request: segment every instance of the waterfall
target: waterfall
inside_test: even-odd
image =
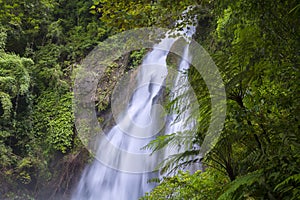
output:
[[[175,134],[182,137],[188,137],[187,132],[191,130],[195,130],[197,122],[194,117],[190,118],[193,107],[199,104],[193,104],[192,101],[195,101],[195,96],[191,95],[191,93],[193,94],[192,88],[189,84],[187,70],[189,69],[191,60],[192,59],[189,52],[189,45],[186,45],[184,49],[182,57],[178,68],[178,72],[172,88],[171,90],[170,101],[175,101],[171,108],[171,112],[167,122],[165,131],[165,135]],[[182,143],[183,139],[177,145],[173,145],[167,146],[164,152],[165,160],[173,156],[171,155],[179,154],[189,149],[194,149],[199,147],[192,144],[191,141],[186,141],[186,143]],[[168,170],[164,173],[160,176],[167,176],[174,175],[180,170],[193,172],[200,169],[200,166],[191,164],[187,166],[185,165],[179,167],[175,170]],[[196,26],[188,26],[183,31],[188,38],[192,37],[196,30]],[[186,160],[182,160],[175,165],[179,165],[187,161],[190,158],[186,158]],[[195,159],[195,157],[192,158]]]
[[[192,149],[190,140],[183,144],[184,139],[183,137],[187,135],[187,131],[194,129],[196,121],[189,118],[191,113],[190,108],[190,96],[187,94],[190,87],[188,87],[188,81],[187,70],[189,67],[188,46],[186,46],[184,50],[184,56],[178,68],[178,73],[176,78],[174,82],[174,85],[171,91],[170,101],[175,101],[171,108],[171,112],[168,118],[166,126],[165,135],[175,134],[180,137],[181,135],[183,140],[177,143],[179,144],[171,145],[167,146],[164,151],[164,155],[165,159],[169,159],[176,154],[183,153],[186,149]],[[188,170],[192,172],[194,171],[193,167],[187,166],[182,166],[174,170],[172,168],[161,174],[161,177],[166,176],[174,175],[180,170],[184,170],[184,171]],[[188,160],[182,160],[174,165],[179,165],[183,163]]]
[[[159,44],[154,46],[152,51],[147,54],[142,63],[137,76],[137,86],[130,100],[125,113],[118,122],[106,135],[109,142],[119,149],[136,154],[144,154],[149,155],[149,159],[134,161],[127,156],[119,153],[119,151],[105,152],[107,142],[100,141],[98,146],[97,157],[105,156],[109,153],[110,162],[113,166],[117,166],[116,170],[105,165],[96,159],[84,171],[75,192],[72,197],[73,200],[132,200],[137,199],[153,188],[156,183],[148,183],[149,179],[154,178],[158,176],[157,172],[130,173],[125,170],[117,170],[118,169],[133,168],[150,163],[157,166],[157,157],[150,156],[151,150],[140,149],[153,140],[162,120],[159,116],[156,105],[158,100],[162,93],[168,73],[167,66],[167,57],[169,52],[160,49],[166,49],[170,50],[178,38],[166,36]],[[178,90],[181,84],[187,83],[187,75],[180,72],[188,69],[189,65],[188,45],[184,49],[184,55],[179,66],[179,71],[174,84],[174,88],[172,88],[173,98],[183,94],[186,89]],[[190,114],[187,108],[184,114],[180,116],[180,121],[174,119],[179,117],[173,114],[165,128],[166,134],[179,131],[183,131],[194,125],[191,124],[182,128]],[[192,36],[195,31],[195,27],[189,27],[180,32],[181,36],[183,32],[188,36]],[[168,156],[175,151],[168,150],[165,155]],[[143,129],[143,137],[138,137]],[[185,110],[182,106],[180,109]],[[185,83],[181,83],[182,79]]]

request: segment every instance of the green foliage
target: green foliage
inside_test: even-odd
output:
[[[218,198],[218,200],[237,199],[243,199],[248,196],[248,198],[251,194],[244,195],[242,191],[243,191],[242,187],[249,187],[249,188],[253,187],[254,183],[256,183],[260,181],[262,174],[261,172],[254,172],[238,178],[226,186],[229,188]]]
[[[8,54],[3,51],[0,51],[0,130],[0,152],[1,156],[0,158],[1,162],[0,166],[1,170],[1,175],[0,184],[6,183],[6,187],[1,190],[1,193],[7,187],[16,187],[17,185],[13,184],[13,180],[21,183],[25,185],[31,184],[32,180],[35,176],[36,169],[42,165],[38,163],[39,158],[33,156],[35,146],[32,142],[31,125],[29,116],[31,112],[29,111],[31,97],[29,89],[32,83],[29,73],[34,63],[31,59],[25,58],[12,54]]]
[[[74,134],[73,129],[74,118],[72,110],[72,93],[68,93],[61,95],[55,92],[51,91],[52,92],[44,92],[40,97],[37,103],[34,116],[35,120],[34,126],[36,127],[34,131],[37,136],[39,136],[42,142],[43,146],[49,148],[45,148],[46,152],[56,150],[65,153],[72,147],[73,137]]]
[[[10,95],[6,93],[2,92],[0,92],[0,101],[2,108],[3,112],[2,116],[4,119],[8,119],[9,118],[11,114],[12,104],[10,97]]]
[[[267,198],[271,199],[284,198],[297,198],[295,194],[287,195],[275,190],[277,184],[298,172],[296,165],[299,161],[297,150],[299,146],[295,140],[299,124],[296,112],[298,105],[298,90],[295,83],[299,74],[298,70],[294,68],[298,64],[297,51],[297,36],[293,30],[283,32],[286,26],[290,26],[296,21],[288,15],[288,10],[296,3],[291,1],[291,5],[287,7],[280,3],[261,3],[255,4],[248,2],[241,1],[227,4],[217,21],[216,36],[221,44],[214,55],[215,60],[222,71],[229,101],[227,120],[219,143],[206,160],[214,161],[214,167],[226,172],[233,181],[224,195],[224,199],[228,199],[228,194],[236,196],[229,197],[234,199],[245,198]],[[288,46],[283,46],[279,41],[279,36],[288,37]],[[260,179],[253,176],[258,170],[262,174]],[[286,166],[288,162],[293,165],[284,169],[278,166]],[[268,6],[268,13],[264,12]],[[281,16],[280,21],[276,16]],[[285,141],[291,141],[290,145]],[[287,188],[292,187],[285,184]]]
[[[62,159],[57,155],[65,155],[72,151],[80,150],[80,141],[75,143],[74,118],[72,110],[72,101],[73,95],[71,91],[73,67],[101,40],[107,37],[107,30],[97,18],[89,13],[89,9],[93,2],[77,0],[72,2],[64,1],[41,0],[35,1],[5,1],[0,1],[0,109],[0,187],[0,198],[19,199],[30,199],[29,191],[35,195],[49,182],[53,178],[57,178],[59,173],[52,168],[50,173],[49,166],[54,166],[53,162]],[[63,184],[70,179],[58,183]],[[29,188],[35,188],[31,192]]]
[[[130,63],[127,65],[129,65],[131,69],[137,68],[142,62],[143,58],[144,58],[147,51],[145,50],[147,49],[140,49],[142,50],[133,51],[130,55]]]
[[[8,120],[12,113],[13,104],[12,101],[20,95],[25,95],[28,91],[30,84],[30,77],[28,71],[33,64],[33,60],[25,58],[20,58],[19,56],[3,53],[5,52],[0,52],[0,106],[4,113],[0,113],[0,117]]]
[[[299,195],[299,183],[298,179],[299,169],[299,124],[299,88],[297,84],[300,75],[299,70],[299,22],[295,18],[299,4],[295,1],[243,1],[220,1],[212,2],[208,7],[212,8],[212,23],[215,28],[207,39],[211,41],[201,41],[211,53],[222,74],[223,79],[226,86],[227,100],[227,113],[225,125],[217,144],[209,154],[202,160],[203,164],[215,169],[226,175],[232,182],[223,185],[224,189],[220,194],[220,199],[297,199]],[[210,98],[200,75],[192,68],[189,73],[190,81],[196,93],[200,108],[199,129],[191,135],[190,141],[195,142],[200,146],[210,121]],[[149,145],[156,151],[161,146],[174,145],[176,139],[158,138]],[[177,190],[173,190],[167,198],[175,198]],[[174,162],[166,162],[163,167],[171,167]],[[193,197],[192,191],[189,196]],[[201,39],[204,37],[196,36]]]
[[[275,187],[275,191],[278,191],[284,194],[284,199],[297,199],[300,195],[300,174],[296,174],[291,176],[290,176],[280,183]]]
[[[25,51],[26,47],[36,48],[43,41],[45,32],[45,27],[50,17],[49,12],[51,12],[56,4],[51,0],[42,0],[36,1],[32,0],[26,1],[21,1],[17,0],[11,1],[4,0],[0,2],[1,11],[0,12],[0,22],[7,30],[7,40],[6,49],[10,52],[14,52],[23,55]]]
[[[15,1],[2,0],[0,14],[0,176],[0,198],[13,199],[31,199],[33,195],[27,195],[27,188],[36,188],[36,192],[55,175],[50,173],[51,160],[57,160],[57,154],[67,156],[79,149],[81,144],[75,136],[72,107],[72,75],[78,63],[93,47],[113,33],[135,28],[153,26],[173,28],[175,20],[183,18],[182,13],[188,6],[199,4],[187,13],[182,23],[177,25],[179,29],[197,14],[198,28],[194,38],[209,51],[220,70],[224,81],[228,100],[226,122],[217,145],[201,162],[207,167],[205,172],[192,174],[181,172],[173,177],[167,177],[144,199],[295,199],[299,197],[300,150],[299,121],[299,62],[300,43],[299,36],[299,3],[295,0],[272,0],[260,1],[240,0],[194,1],[188,0],[171,2],[166,0],[156,1],[145,0],[135,1],[98,0],[94,1],[40,0]],[[146,147],[156,150],[169,146],[184,144],[190,148],[185,152],[172,156],[159,166],[162,170],[177,169],[179,164],[189,164],[193,155],[197,155],[200,151],[192,149],[193,145],[201,146],[211,119],[210,96],[202,77],[192,66],[188,73],[190,82],[196,94],[200,109],[192,111],[190,118],[195,118],[199,123],[199,129],[159,137]],[[123,64],[127,71],[139,65],[147,50],[133,51],[125,59],[108,68],[106,79],[102,79],[108,86],[104,93],[99,93],[99,111],[109,108],[110,89],[118,78],[115,70]],[[174,107],[181,98],[177,98],[165,107]],[[182,163],[181,159],[188,161]]]
[[[21,58],[18,56],[4,53],[0,53],[0,82],[1,90],[6,92],[8,93],[13,97],[17,96],[18,95],[23,95],[28,91],[29,87],[30,79],[28,71],[33,64],[33,60],[25,58]]]
[[[7,35],[6,31],[4,27],[0,25],[0,51],[3,51],[5,47],[7,36]]]
[[[165,177],[160,184],[149,193],[140,199],[146,200],[150,200],[177,199],[187,199],[200,200],[204,199],[213,200],[217,199],[221,193],[223,189],[223,185],[228,181],[225,176],[221,174],[217,171],[212,169],[208,169],[208,170],[204,172],[198,171],[193,174],[186,172],[179,171],[178,175],[171,177]]]
[[[169,25],[180,19],[186,22],[187,18],[183,19],[182,16],[182,12],[187,9],[188,6],[200,4],[199,5],[205,4],[203,3],[207,1],[193,1],[189,0],[179,1],[173,1],[171,4],[168,0],[156,1],[147,0],[137,1],[98,0],[94,2],[94,6],[91,6],[91,13],[99,15],[100,19],[111,27],[113,31],[118,32],[131,29],[142,27],[156,26],[165,27],[173,27]]]

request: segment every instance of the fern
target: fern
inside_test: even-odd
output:
[[[159,136],[155,139],[150,142],[145,146],[141,149],[152,149],[153,152],[152,153],[154,152],[162,149],[167,146],[169,142],[174,138],[174,134],[169,134],[171,135],[165,135]]]
[[[242,198],[245,194],[243,188],[252,186],[254,183],[258,183],[260,182],[260,178],[262,174],[262,171],[255,171],[251,173],[249,173],[246,175],[238,178],[232,182],[228,184],[228,189],[217,199],[219,200],[238,199],[242,199]]]
[[[160,170],[162,174],[166,173],[170,174],[173,172],[178,170],[182,167],[187,166],[191,164],[199,161],[199,159],[194,157],[197,155],[199,155],[199,150],[188,150],[181,153],[174,154],[165,159],[164,161],[159,164],[157,168],[160,169]]]
[[[290,176],[280,183],[275,187],[275,191],[277,191],[283,193],[292,192],[294,197],[299,197],[300,195],[300,174],[293,174],[295,175]]]

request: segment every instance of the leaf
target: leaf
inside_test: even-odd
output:
[[[300,195],[300,174],[295,174],[291,176],[290,176],[283,181],[277,185],[276,186],[274,189],[276,190],[274,191],[278,191],[284,193],[291,191],[289,190],[297,189],[297,190]]]
[[[262,175],[262,171],[256,171],[254,172],[248,173],[247,175],[240,177],[235,180],[227,185],[227,190],[217,199],[220,200],[237,199],[241,199],[243,192],[242,188],[245,187],[250,187],[255,183],[259,183]]]

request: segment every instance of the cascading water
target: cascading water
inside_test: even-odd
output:
[[[166,61],[169,52],[160,49],[165,49],[170,50],[177,38],[167,37],[158,44],[154,46],[152,51],[145,57],[139,70],[137,77],[137,88],[133,94],[127,107],[126,114],[122,116],[118,123],[106,134],[109,143],[122,150],[137,154],[146,154],[150,156],[150,150],[140,149],[153,140],[158,127],[161,122],[156,111],[156,104],[162,92],[165,80],[168,74]],[[107,166],[96,159],[92,164],[85,169],[77,188],[72,198],[74,200],[132,200],[137,199],[145,194],[145,192],[149,192],[155,185],[154,183],[148,183],[148,180],[159,175],[155,172],[131,173],[117,169],[133,168],[137,166],[149,163],[142,160],[133,161],[117,151],[109,152],[105,152],[107,142],[100,141],[98,146],[97,157],[109,153],[110,162],[113,166],[117,166],[115,170]],[[190,113],[185,113],[178,122],[173,121],[166,126],[166,134],[179,131],[183,131],[182,127]],[[188,63],[184,59],[188,61],[188,47],[186,47],[184,57],[180,65],[179,70],[182,71],[188,69]],[[179,86],[182,78],[187,82],[187,77],[183,77],[179,72],[173,91],[175,95],[173,98],[182,94],[182,91],[178,93],[174,92]],[[194,26],[183,30],[190,37],[195,31]],[[143,137],[136,137],[141,133],[139,127],[147,127],[143,133]],[[152,157],[151,161],[153,165],[157,165],[157,159]],[[165,154],[170,154],[170,151]]]
[[[196,129],[196,121],[194,118],[190,118],[191,114],[191,109],[198,109],[196,108],[192,108],[193,106],[197,106],[197,104],[191,104],[191,99],[195,98],[191,93],[191,88],[189,84],[187,70],[189,69],[190,65],[191,58],[189,52],[189,45],[186,45],[183,52],[183,56],[181,60],[178,68],[178,72],[171,91],[171,96],[169,100],[172,101],[176,100],[174,105],[172,105],[171,111],[171,115],[169,116],[165,131],[165,135],[176,134],[180,139],[180,135],[188,138],[187,132]],[[194,149],[199,147],[193,145],[189,140],[185,143],[179,142],[178,141],[179,145],[172,146],[167,146],[164,152],[164,156],[166,159],[173,156],[173,155],[182,153],[188,149]],[[178,170],[189,170],[191,173],[202,168],[198,165],[184,165],[174,170],[169,170],[162,174],[167,176],[176,174]],[[190,27],[184,29],[185,34],[187,38],[191,38],[197,29],[193,26],[188,26]],[[175,164],[179,166],[190,158],[185,158],[187,159]],[[182,137],[182,141],[184,140]]]

